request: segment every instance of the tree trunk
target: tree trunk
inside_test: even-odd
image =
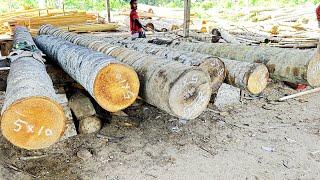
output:
[[[229,84],[238,88],[247,90],[248,91],[252,94],[258,94],[262,92],[266,87],[268,82],[269,77],[269,73],[267,68],[264,64],[258,63],[241,62],[227,59],[222,59],[225,64],[227,72],[226,80],[225,81]]]
[[[2,110],[1,127],[3,135],[13,144],[21,148],[30,149],[36,149],[45,148],[51,145],[57,141],[63,133],[65,128],[65,121],[66,117],[62,108],[57,101],[57,97],[54,90],[52,82],[46,71],[43,61],[39,58],[35,59],[34,57],[36,56],[40,57],[40,51],[36,48],[31,36],[26,28],[22,27],[16,27],[14,35],[14,48],[20,48],[22,43],[27,48],[33,47],[34,53],[32,57],[32,52],[23,51],[24,55],[12,56],[10,70],[7,82],[6,96]],[[14,52],[19,49],[13,49]]]
[[[46,53],[49,58],[58,64],[74,79],[84,87],[97,102],[101,106],[108,111],[113,112],[126,108],[134,102],[138,95],[139,89],[139,80],[137,75],[133,69],[117,61],[113,58],[100,53],[95,52],[87,48],[75,45],[62,39],[51,36],[43,35],[35,38],[35,41],[41,50]]]
[[[219,58],[208,55],[192,52],[181,50],[177,50],[172,48],[168,48],[161,46],[150,44],[145,44],[149,41],[146,39],[137,39],[133,41],[129,39],[123,38],[104,38],[103,40],[116,45],[120,45],[135,49],[136,50],[150,54],[166,58],[173,60],[178,61],[184,64],[194,66],[198,66],[207,71],[208,71],[211,78],[213,92],[217,91],[221,85],[226,76],[226,82],[231,85],[248,91],[253,94],[258,94],[262,92],[266,87],[268,81],[269,75],[268,70],[264,64],[258,63],[252,63],[235,61],[226,59],[222,59],[225,65],[225,69],[223,64]]]
[[[205,71],[209,73],[211,80],[212,88],[212,92],[215,93],[219,88],[223,82],[225,78],[225,67],[223,62],[218,58],[207,55],[204,55],[199,53],[180,50],[171,49],[156,45],[148,43],[146,39],[137,39],[133,41],[129,39],[119,38],[106,38],[103,40],[115,45],[123,46],[145,53],[152,55],[158,56],[162,58],[168,58],[166,59],[177,61],[185,65],[199,67]]]
[[[98,41],[88,37],[71,33],[64,32],[51,26],[43,26],[40,30],[40,34],[50,34],[64,38],[79,45],[86,46],[90,48],[110,55],[114,57],[118,60],[132,66],[138,74],[142,86],[141,91],[141,96],[149,103],[177,117],[187,119],[193,119],[200,115],[206,108],[211,96],[210,79],[208,73],[204,72],[199,68],[186,66],[180,63],[162,58],[147,55],[143,53],[112,45],[102,41]]]
[[[320,86],[320,60],[318,51],[305,50],[285,49],[275,48],[269,47],[237,45],[231,44],[217,44],[199,43],[179,42],[171,43],[171,47],[180,49],[189,50],[221,57],[241,61],[253,62],[260,63],[264,63],[268,68],[270,75],[274,80],[285,81],[296,83],[308,84],[312,86]]]

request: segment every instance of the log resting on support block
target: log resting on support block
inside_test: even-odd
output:
[[[39,149],[48,147],[59,140],[64,131],[66,118],[63,109],[57,101],[57,97],[54,90],[52,82],[48,74],[47,74],[45,66],[41,58],[41,53],[36,47],[27,29],[23,27],[16,27],[14,35],[14,49],[11,51],[16,51],[20,49],[26,49],[30,48],[34,51],[20,51],[21,55],[11,56],[11,60],[10,71],[7,80],[6,96],[2,110],[1,125],[2,134],[13,144],[21,148],[30,149]]]
[[[210,85],[210,78],[208,73],[196,67],[190,67],[177,62],[144,54],[143,53],[112,45],[103,41],[97,41],[89,37],[66,32],[60,30],[51,26],[46,25],[40,28],[40,34],[49,34],[66,39],[76,44],[88,47],[94,50],[99,51],[112,56],[118,60],[132,66],[136,71],[138,73],[141,84],[141,97],[145,99],[148,103],[157,107],[177,117],[187,119],[193,119],[200,115],[206,108],[209,102],[212,91]]]
[[[268,82],[269,77],[269,73],[267,68],[264,64],[260,63],[256,63],[242,62],[232,60],[221,58],[224,63],[225,63],[226,71],[227,76],[226,77],[225,82],[235,87],[246,90],[252,94],[258,94],[262,92],[266,87]]]
[[[111,112],[115,112],[123,109],[129,106],[134,102],[138,95],[140,85],[138,77],[135,71],[130,67],[121,63],[110,56],[107,56],[101,53],[92,51],[90,49],[73,44],[60,38],[46,35],[35,37],[35,41],[41,50],[64,69],[70,76],[82,85],[97,102],[103,108]]]
[[[213,93],[218,92],[217,91],[223,82],[225,78],[225,67],[223,62],[219,58],[201,54],[199,53],[192,52],[180,50],[176,50],[171,48],[165,48],[164,46],[160,46],[148,43],[146,39],[137,39],[133,40],[124,38],[106,38],[102,40],[115,45],[127,47],[138,51],[168,59],[172,60],[177,61],[185,65],[191,66],[195,66],[199,67],[205,71],[209,73],[211,79],[212,89]],[[95,37],[89,36],[95,38]]]
[[[216,92],[221,85],[223,81],[224,77],[226,77],[226,82],[231,85],[237,87],[241,89],[246,90],[253,94],[258,94],[262,92],[266,87],[269,77],[268,70],[264,64],[258,63],[240,62],[227,59],[224,59],[203,54],[170,48],[164,46],[160,46],[148,43],[148,40],[143,38],[132,40],[125,38],[104,38],[103,40],[116,45],[120,45],[135,49],[136,50],[163,57],[178,61],[184,64],[189,65],[198,66],[207,71],[208,71],[212,81],[213,92]],[[225,65],[221,64],[221,60],[223,61]],[[223,72],[225,68],[226,72]],[[95,38],[95,37],[89,36]]]
[[[183,49],[207,54],[240,61],[263,63],[267,66],[269,72],[272,79],[281,81],[285,81],[293,83],[309,84],[311,86],[320,86],[320,54],[319,50],[306,50],[286,49],[270,47],[252,46],[241,45],[233,44],[224,44],[195,43],[176,41],[170,45],[173,48]]]

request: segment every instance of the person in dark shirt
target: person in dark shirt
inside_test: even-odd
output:
[[[143,28],[143,25],[140,23],[139,18],[137,11],[137,0],[131,0],[130,3],[131,7],[130,18],[130,30],[133,38],[146,38]]]

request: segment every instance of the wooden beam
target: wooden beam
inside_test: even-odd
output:
[[[184,35],[183,33],[184,37],[188,37],[189,36],[189,32],[190,18],[190,12],[191,4],[191,0],[184,0]]]
[[[109,0],[106,0],[106,6],[108,19],[108,23],[112,22],[111,21],[110,12],[110,4]]]

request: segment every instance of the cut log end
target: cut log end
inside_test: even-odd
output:
[[[185,119],[193,119],[199,116],[205,109],[210,99],[212,91],[211,87],[210,78],[208,74],[202,71],[198,70],[191,70],[181,76],[177,81],[172,87],[170,91],[169,98],[169,105],[173,113],[179,117]]]
[[[312,86],[315,87],[320,86],[320,54],[319,50],[316,50],[316,52],[311,61],[310,60],[307,69],[307,81],[311,87]]]
[[[269,74],[267,67],[265,65],[261,64],[261,65],[256,66],[251,74],[249,75],[247,85],[247,89],[250,93],[254,94],[258,94],[262,92],[266,87],[268,82]]]
[[[66,121],[64,112],[61,106],[57,103],[45,97],[32,97],[23,99],[9,106],[4,112],[1,121],[1,129],[4,136],[13,144],[21,148],[28,149],[39,149],[46,148],[58,141],[61,136],[64,132],[65,128],[65,123]]]
[[[134,102],[138,95],[140,86],[138,76],[134,70],[124,65],[120,64],[110,64],[99,71],[94,84],[94,96],[99,105],[108,111],[115,112],[123,109],[129,106]]]
[[[212,92],[217,92],[220,87],[222,84],[226,76],[225,66],[223,62],[218,58],[211,57],[201,63],[199,67],[204,70],[208,72],[210,76],[211,82]]]

